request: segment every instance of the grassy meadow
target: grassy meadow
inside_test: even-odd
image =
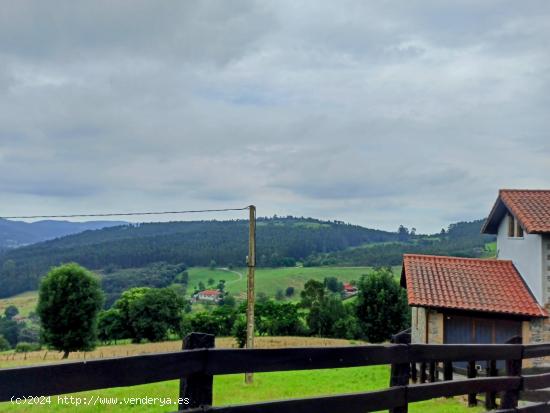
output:
[[[353,368],[263,373],[255,373],[253,385],[245,385],[243,374],[216,376],[214,380],[214,405],[223,405],[282,399],[368,391],[387,388],[389,381],[389,366],[370,366]],[[19,406],[8,403],[0,404],[0,412],[16,412],[20,413],[43,412],[103,412],[121,413],[139,410],[145,412],[170,412],[177,409],[172,405],[161,406],[159,402],[155,406],[133,405],[125,405],[123,398],[155,397],[175,400],[178,396],[178,381],[169,381],[144,385],[76,393],[72,396],[91,399],[91,397],[118,398],[119,405],[76,406],[59,403],[56,395],[51,397],[51,405],[37,406]],[[123,344],[100,347],[93,352],[86,353],[86,359],[171,351],[177,351],[181,344],[177,341],[172,342],[141,344]],[[256,344],[258,348],[307,346],[338,346],[355,345],[360,343],[345,340],[292,337],[259,337]],[[415,413],[473,413],[482,412],[481,408],[469,409],[460,398],[442,399],[433,400],[412,404],[409,411]],[[12,359],[10,353],[0,353],[0,368],[4,368],[48,362],[60,362],[60,354],[55,353],[43,360],[44,351],[27,354],[26,360],[21,353]],[[215,347],[233,347],[235,344],[233,338],[218,338]],[[84,360],[83,353],[74,353],[70,355],[69,361]]]
[[[8,306],[13,305],[17,307],[21,316],[27,317],[31,311],[34,311],[38,300],[38,291],[29,291],[10,297],[0,299],[0,314],[4,315],[4,311]]]
[[[285,267],[283,268],[260,268],[256,269],[255,278],[255,285],[256,293],[264,293],[271,297],[275,296],[276,292],[280,289],[284,291],[288,287],[295,287],[295,292],[293,299],[298,300],[300,291],[302,290],[305,283],[310,279],[321,281],[326,277],[335,276],[341,281],[359,280],[361,276],[369,271],[370,267]],[[216,282],[221,279],[226,280],[226,290],[238,298],[246,298],[246,268],[238,268],[234,269],[230,272],[217,269],[212,271],[208,268],[196,267],[189,269],[189,286],[191,289],[201,281],[206,285],[209,278],[213,278]],[[393,267],[396,274],[400,273],[401,267]],[[241,278],[234,272],[242,274]]]

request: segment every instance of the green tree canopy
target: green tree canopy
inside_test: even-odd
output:
[[[13,305],[9,305],[5,310],[4,313],[5,317],[11,320],[15,316],[20,313],[17,307]]]
[[[363,276],[358,284],[359,289],[356,308],[357,316],[361,322],[362,332],[366,339],[373,343],[382,342],[388,340],[391,336],[405,329],[409,326],[410,318],[410,311],[407,302],[405,289],[401,288],[394,278],[391,268],[381,268],[383,269],[374,270]]]
[[[184,305],[183,300],[172,288],[134,288],[123,293],[120,299],[116,302],[114,307],[120,311],[124,325],[128,327],[128,333],[134,342],[139,342],[144,339],[155,342],[165,340],[170,332],[175,332],[180,333],[182,312]]]
[[[97,316],[103,304],[103,296],[99,282],[89,271],[74,263],[53,268],[43,280],[40,286],[37,312],[41,320],[43,341],[50,347],[64,352],[63,358],[67,358],[71,351],[87,351],[95,348],[97,336]]]

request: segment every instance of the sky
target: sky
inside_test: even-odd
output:
[[[239,0],[159,2],[155,1],[4,1],[0,11],[0,216],[238,207],[256,204],[259,216],[290,215],[339,220],[394,231],[401,224],[425,232],[435,232],[453,222],[486,217],[500,188],[550,188],[550,3],[546,1],[355,1]],[[246,218],[246,212],[184,216],[196,219]]]

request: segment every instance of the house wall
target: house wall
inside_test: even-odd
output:
[[[544,305],[548,302],[550,282],[542,271],[543,259],[542,253],[543,249],[542,236],[538,234],[529,234],[525,232],[523,237],[508,237],[508,221],[509,217],[507,214],[504,219],[500,223],[497,236],[497,257],[500,259],[511,259],[537,300],[539,304]]]
[[[546,234],[542,236],[542,253],[544,281],[545,284],[546,298],[545,304],[548,304],[550,301],[550,235]]]
[[[411,322],[411,342],[414,344],[443,344],[443,314],[435,310],[429,309],[422,307],[412,307],[411,312],[412,319]]]

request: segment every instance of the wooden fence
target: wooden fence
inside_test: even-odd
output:
[[[264,412],[288,413],[293,412],[345,412],[349,413],[384,410],[396,413],[407,412],[409,403],[442,397],[482,393],[500,395],[500,413],[519,412],[527,413],[550,412],[550,404],[542,403],[528,407],[516,408],[520,391],[540,389],[550,387],[550,374],[521,375],[521,360],[550,356],[550,344],[530,345],[513,344],[491,345],[435,345],[397,344],[342,347],[322,347],[267,349],[214,349],[214,336],[193,332],[184,341],[184,348],[181,352],[146,355],[29,367],[0,369],[0,401],[8,401],[14,397],[44,396],[180,379],[180,397],[190,398],[190,405],[180,405],[180,410],[227,413]],[[377,391],[229,406],[212,407],[213,376],[223,374],[338,368],[392,364],[390,388]],[[422,363],[440,365],[461,361],[474,362],[479,361],[506,360],[505,376],[450,380],[434,381],[428,383],[410,384],[411,365],[417,366]]]

